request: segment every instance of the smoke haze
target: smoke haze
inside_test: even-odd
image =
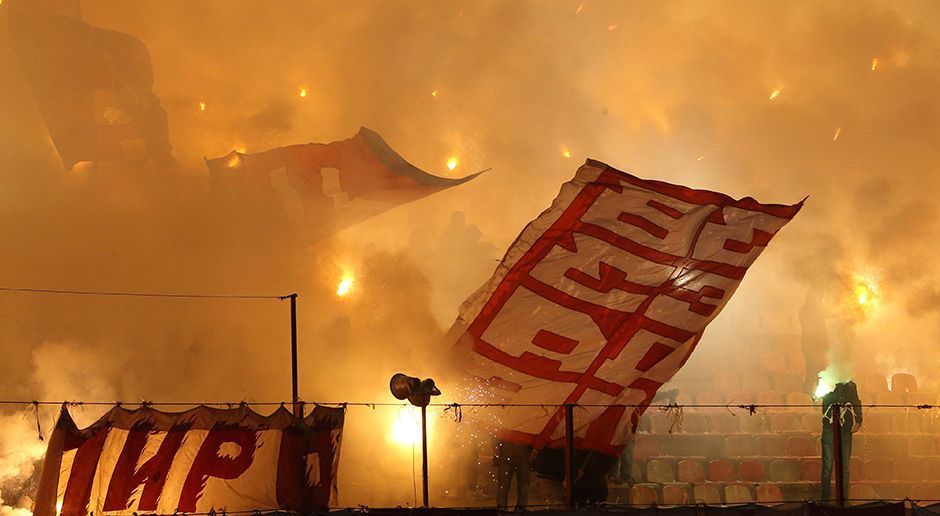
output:
[[[938,364],[938,191],[940,187],[940,7],[936,2],[638,2],[566,1],[402,2],[380,1],[305,2],[83,0],[82,17],[93,25],[131,34],[146,43],[153,63],[156,91],[169,115],[170,139],[180,167],[167,170],[111,164],[64,171],[7,41],[7,6],[0,4],[0,237],[0,287],[278,295],[299,292],[301,397],[319,401],[390,401],[386,381],[395,372],[446,378],[451,366],[438,343],[462,301],[487,279],[511,241],[549,202],[587,156],[643,176],[788,205],[809,196],[804,209],[760,259],[698,347],[732,353],[745,334],[800,331],[796,314],[810,285],[824,290],[831,306],[839,306],[861,280],[878,286],[877,307],[852,319],[852,346],[834,343],[852,368],[910,372],[939,388],[931,374]],[[288,304],[277,300],[177,300],[0,293],[0,398],[26,400],[281,401],[290,394]],[[308,247],[283,209],[219,196],[211,187],[202,157],[352,136],[361,125],[375,129],[408,161],[434,174],[460,176],[493,167],[476,180],[385,213]],[[392,409],[349,408],[340,477],[341,504],[411,504],[408,453],[389,453],[370,420],[397,418]],[[4,504],[23,507],[37,449],[35,416],[10,406],[0,420],[0,491]],[[106,408],[85,407],[75,417],[86,425]],[[350,295],[337,297],[336,287],[345,276],[354,278]],[[40,411],[42,430],[48,435],[55,408]],[[371,464],[370,479],[355,476],[360,464]],[[708,367],[702,356],[689,362],[689,369]]]

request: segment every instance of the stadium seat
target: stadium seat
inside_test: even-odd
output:
[[[778,485],[774,484],[761,484],[756,487],[756,502],[764,504],[780,503],[784,501],[783,493]]]
[[[649,415],[650,425],[650,432],[654,434],[669,434],[677,430],[677,424],[675,416],[660,412],[654,412]]]
[[[740,432],[740,423],[741,417],[723,410],[721,412],[709,415],[709,424],[710,432],[714,434],[731,434]]]
[[[741,390],[741,380],[740,376],[736,371],[730,370],[716,370],[712,377],[712,386],[716,392],[729,392]]]
[[[876,393],[889,391],[886,379],[883,374],[872,372],[858,374],[854,380],[860,391],[874,392]]]
[[[766,414],[760,413],[753,414],[744,413],[739,416],[741,428],[741,432],[747,434],[756,434],[767,433],[770,429],[769,418]]]
[[[660,455],[660,452],[656,435],[636,435],[634,439],[635,440],[634,451],[634,457],[639,458],[656,457]]]
[[[861,427],[862,432],[874,434],[882,434],[891,433],[893,429],[893,416],[885,411],[869,410],[863,414],[863,423]]]
[[[786,445],[786,451],[788,456],[808,457],[817,455],[816,450],[816,440],[805,436],[794,435],[787,438]]]
[[[924,460],[918,459],[904,459],[896,462],[895,469],[896,480],[910,482],[920,482],[928,479],[924,477]]]
[[[706,483],[704,484],[696,484],[693,488],[693,496],[695,503],[701,503],[709,505],[718,505],[722,502],[718,484]]]
[[[876,393],[875,403],[879,405],[904,405],[905,403],[904,395],[902,394],[888,391]]]
[[[662,460],[650,460],[646,465],[646,481],[652,483],[661,483],[676,482],[675,471],[672,463]]]
[[[803,414],[801,417],[801,430],[805,432],[810,432],[817,433],[821,432],[822,424],[822,413],[814,413],[812,414]]]
[[[887,458],[875,458],[864,461],[862,467],[862,472],[860,480],[885,482],[893,479],[894,475],[894,461]]]
[[[734,465],[727,461],[719,459],[709,461],[707,473],[707,480],[714,482],[735,482],[735,474]]]
[[[778,433],[799,431],[801,428],[801,421],[797,416],[785,413],[781,413],[772,415],[770,429],[772,433]]]
[[[753,403],[755,398],[754,391],[749,391],[744,390],[740,391],[733,391],[726,394],[724,403],[732,406],[745,405],[749,405]]]
[[[677,477],[678,482],[697,483],[705,481],[705,465],[703,462],[696,460],[686,459],[678,462],[677,469],[678,470]]]
[[[663,486],[662,491],[662,504],[667,505],[685,505],[690,503],[690,492],[688,484],[668,484]]]
[[[643,506],[659,504],[657,486],[654,484],[634,484],[630,489],[630,504]]]
[[[913,405],[926,405],[937,406],[937,397],[935,393],[917,392],[910,392],[905,395],[906,404]]]
[[[773,373],[785,371],[787,366],[786,361],[786,356],[784,353],[771,351],[767,351],[760,354],[759,363],[760,371]]]
[[[801,474],[801,466],[799,462],[795,460],[783,459],[778,459],[770,462],[769,467],[769,477],[772,482],[795,482],[800,480]]]
[[[785,437],[774,435],[768,435],[764,436],[759,436],[755,438],[755,451],[757,456],[766,457],[777,457],[785,455],[786,451],[786,442]]]
[[[894,433],[907,434],[915,434],[920,432],[920,426],[921,418],[918,410],[914,412],[907,412],[904,414],[897,414],[892,417],[892,430]]]
[[[809,394],[801,392],[789,392],[786,396],[786,405],[806,405],[803,407],[788,407],[788,410],[800,412],[816,411],[820,410],[810,405],[815,405],[812,398]]]
[[[881,499],[878,493],[873,486],[866,484],[860,484],[854,483],[849,486],[847,497],[854,504],[858,504],[865,503],[869,501],[876,501]],[[833,488],[833,497],[834,495],[834,486]]]
[[[940,484],[934,482],[928,483],[919,483],[911,486],[908,497],[913,501],[924,500],[929,500],[931,501],[940,500]]]
[[[775,390],[783,393],[798,392],[803,388],[803,379],[802,374],[788,371],[783,371],[774,374],[774,386]]]
[[[800,374],[801,376],[805,375],[805,371],[806,367],[805,362],[805,358],[802,352],[786,352],[786,366],[788,371]]]
[[[754,501],[754,499],[749,486],[741,484],[730,484],[725,486],[724,492],[725,494],[725,504],[731,504],[750,503]]]
[[[908,443],[908,450],[910,455],[919,457],[928,456],[932,457],[938,455],[937,435],[919,435],[917,436],[912,436]]]
[[[928,481],[940,481],[940,458],[928,458],[923,461],[922,466],[924,479]]]
[[[914,393],[918,392],[918,388],[916,379],[912,374],[906,373],[895,373],[891,378],[891,385],[890,383],[891,392],[900,393]]]
[[[696,394],[695,397],[696,404],[701,405],[715,405],[720,406],[725,404],[725,394],[714,392],[704,391]]]
[[[765,392],[760,392],[755,395],[755,404],[764,406],[771,405],[783,405],[785,401],[784,395],[779,392],[773,391],[763,391]],[[771,407],[766,410],[775,412],[781,410],[781,408]]]
[[[697,434],[707,433],[709,427],[708,420],[705,414],[695,413],[689,413],[687,412],[683,414],[680,431],[684,433]]]
[[[807,481],[819,482],[821,478],[821,459],[815,458],[809,458],[801,461],[801,467],[800,480]]]
[[[763,372],[752,370],[747,370],[742,376],[742,390],[749,392],[759,392],[771,390],[770,380],[767,374]]]
[[[739,462],[738,467],[738,480],[745,482],[762,482],[767,479],[764,465],[762,462],[749,460]]]
[[[745,435],[730,435],[725,437],[724,442],[724,455],[727,457],[743,457],[755,455],[755,449],[754,440],[751,436]]]

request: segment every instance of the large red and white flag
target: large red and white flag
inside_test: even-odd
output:
[[[223,410],[201,406],[181,413],[166,413],[147,408],[132,410],[115,407],[86,429],[78,429],[66,410],[62,412],[51,438],[43,465],[34,510],[35,516],[150,513],[160,514],[279,510],[303,512],[326,508],[336,496],[336,475],[345,409],[318,406],[302,421],[283,408],[265,417],[244,406]]]
[[[748,269],[778,231],[799,212],[802,205],[764,205],[751,198],[736,200],[724,194],[638,178],[589,159],[572,180],[564,184],[550,208],[527,226],[511,246],[491,279],[465,302],[450,335],[460,335],[456,349],[463,354],[466,373],[498,402],[533,406],[507,408],[501,415],[500,439],[542,447],[560,446],[564,435],[563,409],[547,411],[540,404],[579,404],[574,413],[576,447],[616,455],[633,435],[639,418],[659,388],[673,376],[687,360],[706,327],[728,301]]]

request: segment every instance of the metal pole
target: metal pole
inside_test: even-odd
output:
[[[843,469],[843,462],[846,458],[843,456],[841,428],[841,406],[835,402],[831,407],[833,417],[832,424],[834,452],[835,495],[837,505],[841,506],[845,506],[845,489]]]
[[[566,404],[564,407],[565,429],[565,477],[566,497],[569,510],[575,510],[574,491],[574,485],[576,478],[574,460],[574,434],[573,411],[574,404]]]
[[[429,507],[428,478],[428,467],[427,434],[426,411],[426,406],[421,405],[422,434],[422,467],[423,489],[423,505],[425,508]]]
[[[291,355],[292,377],[292,407],[294,415],[300,418],[304,417],[303,408],[299,401],[298,392],[297,329],[296,303],[298,295],[294,293],[289,295],[290,301],[291,331]]]

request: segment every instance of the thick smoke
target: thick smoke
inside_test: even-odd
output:
[[[396,370],[441,377],[449,366],[437,343],[461,300],[484,282],[515,235],[546,206],[586,156],[641,175],[785,204],[810,196],[803,213],[777,237],[699,346],[733,350],[743,331],[797,331],[796,314],[810,285],[826,287],[829,298],[850,295],[859,274],[878,284],[878,307],[852,324],[851,356],[868,358],[867,367],[925,375],[937,366],[937,214],[940,63],[937,5],[932,1],[758,4],[698,1],[667,5],[577,0],[561,2],[290,2],[85,0],[82,15],[91,24],[136,35],[148,46],[180,168],[167,170],[106,164],[64,172],[6,40],[6,6],[0,5],[0,230],[0,286],[133,291],[273,294],[300,293],[301,395],[319,401],[389,401],[385,381]],[[49,296],[0,293],[0,383],[4,398],[32,400],[279,401],[289,396],[288,304],[277,300],[225,301]],[[493,171],[467,184],[385,213],[306,249],[291,217],[275,204],[260,205],[218,196],[201,161],[237,148],[253,152],[285,144],[346,138],[362,125],[378,130],[406,159],[431,172],[461,176],[491,166]],[[370,422],[393,417],[351,407],[341,475],[342,503],[405,504],[412,500],[407,454],[384,454],[385,434]],[[1,419],[0,466],[3,502],[23,507],[34,454],[34,422],[17,406]],[[355,278],[350,296],[339,298],[335,290],[345,274]],[[92,421],[105,407],[77,411],[81,423]],[[55,409],[45,408],[40,419],[46,435]],[[373,460],[372,479],[357,476]],[[451,156],[459,161],[453,173],[444,166]]]

